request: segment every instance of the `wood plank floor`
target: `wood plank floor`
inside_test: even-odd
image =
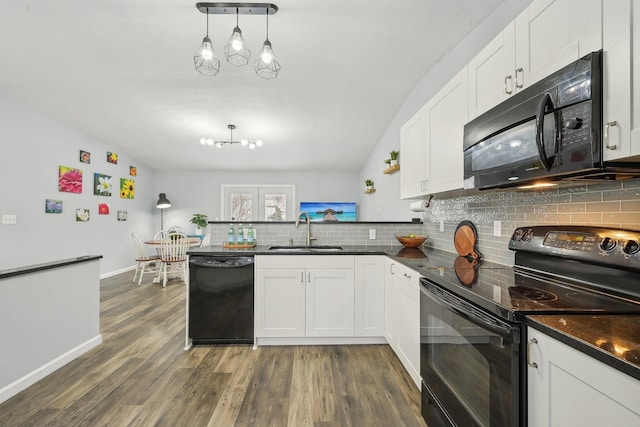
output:
[[[131,282],[132,272],[101,280],[101,322],[102,344],[0,405],[0,426],[289,426],[293,427],[366,426],[426,426],[420,416],[420,394],[390,348],[386,345],[261,347],[254,351],[248,346],[196,347],[184,352],[185,292],[183,282],[171,280],[166,288],[148,283],[138,287]]]

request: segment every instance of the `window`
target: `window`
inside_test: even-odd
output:
[[[290,221],[294,219],[295,185],[222,185],[221,217],[225,220],[246,221]]]

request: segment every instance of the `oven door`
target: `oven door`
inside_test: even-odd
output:
[[[519,348],[520,336],[519,326],[504,322],[423,278],[421,282],[421,340],[422,414],[428,426],[520,426]]]

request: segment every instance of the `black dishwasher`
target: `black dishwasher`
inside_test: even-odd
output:
[[[189,289],[189,312],[188,317],[189,337],[194,345],[203,344],[252,344],[254,339],[254,256],[191,256],[189,264],[190,278]]]

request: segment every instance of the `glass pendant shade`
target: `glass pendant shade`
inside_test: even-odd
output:
[[[240,28],[236,26],[229,40],[225,46],[224,51],[227,61],[231,64],[238,66],[243,66],[248,64],[251,56],[251,51],[247,47]]]
[[[197,71],[204,76],[214,76],[219,72],[220,66],[220,61],[217,57],[210,38],[206,35],[203,39],[202,43],[194,55],[194,64]]]
[[[254,63],[254,67],[257,75],[262,78],[267,79],[271,79],[276,78],[281,68],[281,67],[276,58],[271,44],[267,38],[264,43],[262,48],[258,55],[256,60]]]

